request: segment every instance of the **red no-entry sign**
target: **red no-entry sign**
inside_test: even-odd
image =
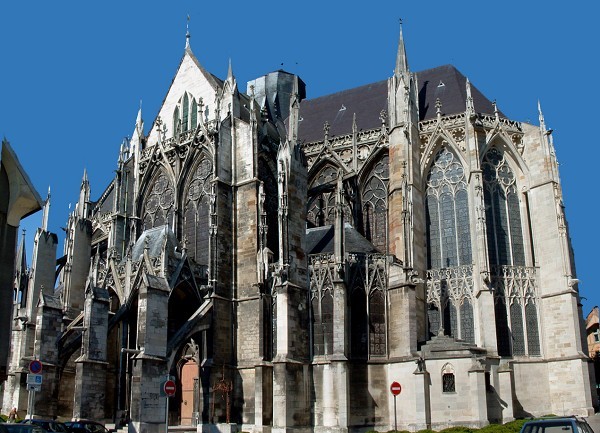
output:
[[[163,389],[165,393],[168,397],[172,397],[175,393],[176,391],[176,385],[174,381],[172,380],[166,380],[163,385]]]
[[[393,395],[396,396],[400,394],[402,389],[400,383],[399,383],[395,381],[390,385],[390,390]]]

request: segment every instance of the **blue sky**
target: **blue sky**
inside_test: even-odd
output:
[[[249,80],[281,68],[297,74],[306,82],[309,98],[385,79],[393,72],[398,37],[398,19],[402,17],[410,68],[415,71],[452,63],[491,100],[496,99],[500,109],[512,119],[537,124],[537,103],[540,99],[548,127],[554,129],[554,141],[560,164],[567,217],[569,221],[585,315],[599,301],[596,245],[599,239],[595,215],[597,193],[590,193],[597,167],[592,149],[600,143],[592,132],[600,96],[597,73],[599,36],[595,29],[600,8],[597,1],[561,3],[512,1],[416,2],[372,0],[355,4],[343,1],[267,2],[206,2],[183,0],[171,2],[104,1],[100,2],[48,1],[4,2],[0,5],[0,135],[7,137],[43,198],[49,185],[53,188],[49,229],[61,235],[67,219],[69,203],[76,203],[83,170],[87,169],[94,199],[98,198],[113,176],[122,137],[131,135],[141,99],[146,129],[153,120],[177,68],[185,46],[186,15],[190,14],[191,47],[204,68],[224,79],[230,57],[241,91]],[[41,221],[41,212],[24,221],[30,252],[34,230]]]

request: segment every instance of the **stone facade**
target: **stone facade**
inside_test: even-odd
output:
[[[167,407],[162,385],[171,376],[179,388],[168,404],[169,423],[181,423],[201,431],[344,432],[398,428],[412,431],[456,425],[480,426],[548,412],[590,415],[596,403],[589,380],[594,375],[586,351],[576,279],[553,141],[541,111],[538,126],[512,121],[450,65],[416,73],[410,71],[401,34],[394,73],[388,80],[314,99],[305,99],[305,85],[299,77],[280,70],[250,81],[244,94],[230,68],[224,81],[203,69],[188,44],[156,120],[146,132],[140,111],[132,138],[121,145],[115,178],[95,202],[90,200],[90,185],[84,174],[78,203],[68,220],[64,256],[57,261],[59,276],[55,292],[41,295],[33,345],[13,334],[14,354],[2,406],[10,407],[23,389],[18,376],[32,355],[49,363],[54,379],[44,383],[43,395],[54,395],[57,405],[35,406],[43,414],[127,420],[130,432],[158,432],[164,424]],[[37,241],[38,262],[52,247]],[[389,387],[394,380],[402,384],[402,393],[394,398]],[[53,278],[55,270],[33,265]]]

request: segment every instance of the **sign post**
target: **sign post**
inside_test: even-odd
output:
[[[394,397],[394,431],[397,432],[397,415],[396,398],[401,392],[401,384],[395,381],[390,385],[390,390]]]
[[[27,374],[27,378],[28,402],[27,412],[26,419],[32,419],[34,414],[35,408],[35,392],[40,391],[43,379],[42,372],[43,366],[40,360],[32,360],[29,364],[29,368],[30,374]]]
[[[162,391],[166,398],[166,414],[165,429],[166,427],[165,433],[168,433],[168,428],[169,422],[168,418],[169,414],[169,398],[175,395],[176,390],[176,386],[175,381],[171,379],[169,375],[167,375],[166,380],[162,384]]]

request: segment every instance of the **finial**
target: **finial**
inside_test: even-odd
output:
[[[470,81],[468,77],[467,76],[466,83],[466,93],[467,97],[466,104],[466,111],[470,114],[474,114],[475,110],[474,109],[473,99],[472,97]]]
[[[441,112],[442,104],[440,99],[438,98],[437,97],[435,104],[436,110],[436,114],[439,116],[441,116]]]
[[[495,98],[492,103],[493,105],[494,110],[494,114],[496,117],[497,118],[499,117],[499,113],[496,100]]]
[[[190,37],[189,26],[190,16],[188,13],[187,17],[186,30],[186,43],[185,47],[186,49],[190,49]]]
[[[228,71],[227,76],[227,80],[231,80],[233,78],[232,67],[232,63],[231,58],[229,58]]]
[[[407,74],[409,70],[404,40],[403,39],[402,22],[402,18],[399,18],[400,29],[399,30],[399,38],[397,56],[396,61],[396,65],[394,73],[396,77],[404,76],[402,75]]]
[[[49,185],[48,190],[47,198],[44,204],[43,210],[42,223],[42,230],[47,231],[49,214],[50,202],[51,195],[50,191],[50,187]]]
[[[325,139],[327,140],[329,135],[330,125],[328,121],[327,120],[324,124],[323,131],[324,129]]]

